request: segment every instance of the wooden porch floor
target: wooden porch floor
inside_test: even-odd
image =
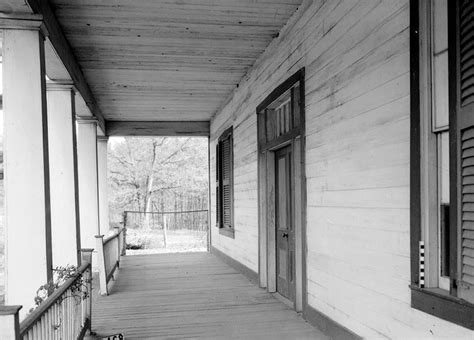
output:
[[[208,253],[190,253],[186,254],[172,254],[125,256],[122,260],[120,272],[110,295],[104,297],[100,296],[94,299],[93,312],[93,329],[99,336],[123,332],[126,339],[157,339],[208,338],[283,339],[328,339],[321,332],[307,323],[296,313],[268,293],[254,285],[246,277]]]

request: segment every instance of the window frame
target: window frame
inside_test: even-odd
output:
[[[422,118],[422,81],[421,76],[422,72],[421,57],[420,17],[423,1],[417,0],[410,0],[410,106],[411,110],[410,125],[410,225],[411,293],[411,307],[469,329],[474,329],[474,305],[457,297],[456,281],[457,279],[458,251],[457,247],[458,235],[457,214],[450,214],[450,222],[451,226],[450,235],[450,253],[452,254],[450,264],[450,276],[451,286],[449,292],[438,288],[419,288],[419,243],[422,239],[422,215],[424,207],[422,193],[422,180],[425,175],[422,162],[423,133]],[[456,61],[456,56],[453,47],[453,43],[456,39],[454,23],[452,17],[456,10],[456,4],[448,0],[448,31],[449,65]],[[456,118],[455,99],[451,94],[449,99],[450,141],[450,154],[456,151],[456,144],[451,142],[455,135]],[[457,193],[456,162],[450,161],[450,204],[456,212],[457,206]],[[455,93],[456,89],[455,74],[449,73],[449,93]]]
[[[233,126],[231,126],[222,133],[219,137],[216,144],[216,226],[219,230],[220,234],[231,238],[235,238],[234,209],[234,159],[233,130]],[[223,157],[223,144],[226,139],[230,139],[229,157],[230,163],[229,185],[230,189],[230,219],[231,223],[230,226],[225,226],[224,223],[223,194],[223,178],[222,174],[223,170],[223,165],[222,161]]]

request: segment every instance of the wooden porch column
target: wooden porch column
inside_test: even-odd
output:
[[[97,139],[98,161],[98,174],[99,200],[100,230],[100,234],[108,235],[109,227],[109,218],[108,195],[107,170],[107,151],[108,137],[102,136],[98,136]]]
[[[96,244],[95,236],[100,233],[99,224],[99,209],[98,186],[97,157],[97,121],[93,119],[77,117],[76,123],[77,133],[78,174],[79,186],[79,199],[80,223],[81,229],[80,233],[81,239],[81,246],[85,248],[95,248]]]
[[[30,26],[19,29],[3,29],[3,75],[4,141],[5,211],[6,241],[6,305],[23,305],[24,314],[34,305],[34,297],[38,288],[52,278],[52,269],[49,166],[44,52],[44,38],[39,29],[40,20],[35,29],[29,20]]]
[[[80,253],[81,245],[80,241],[78,189],[77,172],[77,160],[74,99],[75,95],[72,84],[63,84],[47,83],[48,117],[48,126],[50,161],[51,193],[51,210],[53,266],[80,265]]]

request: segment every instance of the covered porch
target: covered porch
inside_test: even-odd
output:
[[[323,333],[310,325],[299,314],[264,290],[259,288],[244,275],[224,262],[212,253],[193,253],[126,256],[122,258],[119,274],[108,296],[101,296],[94,293],[92,330],[99,336],[123,333],[126,339],[166,338],[181,339],[185,338],[222,339],[234,338],[259,339],[328,339]]]
[[[193,337],[298,338],[323,336],[298,315],[334,339],[413,338],[473,339],[474,323],[474,2],[469,0],[443,1],[301,0],[0,0],[0,44],[3,87],[0,96],[1,151],[4,155],[0,181],[0,265],[0,299],[7,305],[0,308],[0,339],[81,339],[90,331],[105,334],[123,332],[127,338]],[[111,233],[107,192],[107,149],[110,136],[197,136],[207,138],[209,254],[130,257],[122,253],[126,228]],[[55,267],[73,264],[79,269],[62,287],[46,294],[46,300],[26,318],[38,288],[53,279]],[[92,272],[102,273],[91,291]],[[229,268],[214,255],[232,264]]]

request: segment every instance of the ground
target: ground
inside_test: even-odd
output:
[[[164,245],[164,241],[163,230],[154,229],[146,231],[147,230],[135,230],[127,230],[127,243],[140,243],[144,245],[144,248],[140,249],[127,249],[127,255],[156,254],[165,253],[198,252],[207,251],[207,231],[197,231],[184,229],[182,230],[168,230],[166,234],[166,248]]]

